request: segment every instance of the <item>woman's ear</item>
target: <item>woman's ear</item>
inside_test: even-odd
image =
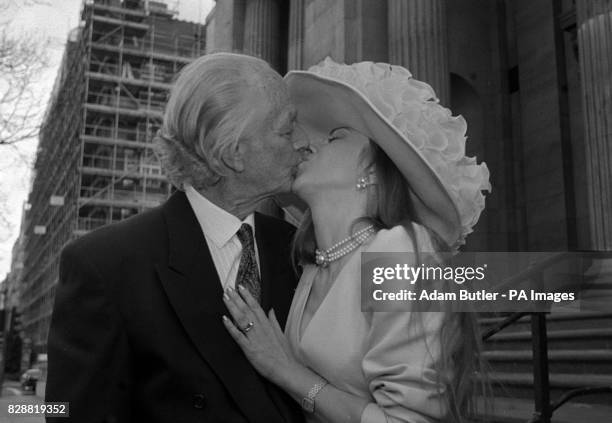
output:
[[[372,165],[368,170],[368,175],[369,179],[372,184],[377,184],[377,174],[376,169],[374,165]]]
[[[366,178],[370,184],[376,184],[377,180],[377,174],[376,167],[375,163],[370,163],[369,165],[365,167],[362,173],[362,176]]]
[[[245,151],[244,144],[241,140],[232,147],[224,149],[222,154],[221,159],[224,165],[235,172],[243,172],[245,168]]]

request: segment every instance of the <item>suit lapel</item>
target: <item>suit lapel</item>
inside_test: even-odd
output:
[[[296,285],[296,277],[289,259],[290,238],[286,233],[282,233],[277,223],[270,218],[259,213],[255,213],[255,230],[258,249],[262,288],[262,307],[266,313],[273,307],[280,324],[284,328]]]
[[[246,359],[239,347],[227,332],[221,321],[222,314],[230,315],[222,301],[222,290],[218,275],[201,229],[184,193],[176,192],[163,207],[165,219],[168,227],[169,253],[167,265],[158,264],[157,271],[169,301],[191,340],[203,358],[223,383],[238,406],[251,422],[272,422],[281,421],[281,417],[266,393],[265,385],[262,379]]]
[[[296,282],[296,276],[289,259],[290,234],[281,232],[281,227],[273,219],[255,212],[255,230],[258,249],[262,288],[262,307],[267,314],[271,308],[273,308],[280,324],[284,329],[289,310],[295,290]],[[277,386],[268,384],[268,393],[284,417],[285,421],[302,421],[302,411],[296,406],[292,407],[288,406],[294,403],[292,399]]]

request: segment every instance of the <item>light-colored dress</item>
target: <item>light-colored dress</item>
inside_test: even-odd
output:
[[[440,355],[439,336],[443,313],[425,312],[418,313],[404,312],[361,312],[360,269],[362,251],[379,252],[411,252],[415,250],[413,242],[403,227],[398,226],[388,230],[381,230],[368,242],[352,253],[310,321],[301,334],[300,328],[305,306],[318,268],[312,264],[306,266],[296,291],[290,311],[285,331],[291,348],[302,363],[330,382],[336,388],[367,399],[369,403],[362,414],[361,423],[408,422],[433,422],[444,417],[446,413],[443,388],[438,384],[434,364]],[[419,251],[434,251],[429,236],[423,227],[415,224],[415,232]],[[313,415],[307,415],[307,423],[324,422]],[[423,322],[415,325],[416,318]]]

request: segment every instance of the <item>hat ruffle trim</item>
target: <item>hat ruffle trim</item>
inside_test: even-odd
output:
[[[340,64],[327,57],[323,62],[310,68],[309,72],[347,84],[354,88],[367,98],[378,111],[422,156],[438,176],[450,195],[459,213],[461,224],[460,237],[451,247],[454,252],[464,244],[467,236],[472,232],[485,206],[485,197],[481,191],[491,192],[490,173],[485,162],[478,164],[475,157],[465,157],[467,124],[463,116],[453,116],[450,110],[441,105],[432,87],[427,83],[414,79],[409,71],[403,67],[384,63],[362,62],[351,65]]]

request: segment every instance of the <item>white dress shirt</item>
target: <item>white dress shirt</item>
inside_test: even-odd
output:
[[[236,234],[243,223],[249,224],[253,230],[253,234],[255,238],[255,231],[254,214],[250,214],[242,221],[235,216],[224,210],[207,199],[189,185],[185,185],[185,193],[199,223],[207,243],[223,289],[229,286],[234,287],[242,252],[242,245]],[[255,252],[257,264],[259,271],[259,260],[257,246],[255,241]]]

